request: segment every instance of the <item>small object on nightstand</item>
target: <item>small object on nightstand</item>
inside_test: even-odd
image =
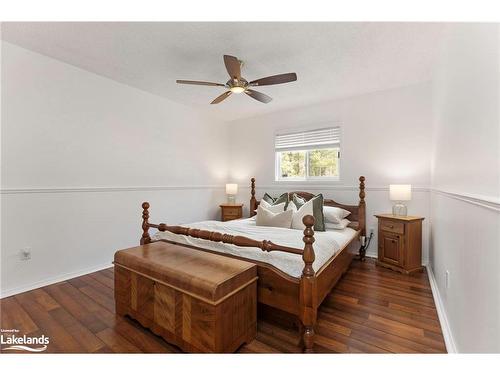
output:
[[[242,210],[243,204],[231,203],[220,204],[221,210],[221,219],[222,221],[226,221],[238,219],[241,219],[243,216]]]
[[[423,217],[411,216],[397,216],[389,214],[382,214],[380,215],[375,215],[378,219],[378,257],[377,264],[384,267],[407,274],[422,270],[422,225]]]
[[[389,185],[390,189],[390,200],[397,202],[393,205],[392,212],[393,215],[402,217],[407,215],[407,208],[402,202],[411,200],[411,185],[405,184],[407,185]]]

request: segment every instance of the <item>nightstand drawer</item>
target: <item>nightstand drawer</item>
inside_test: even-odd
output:
[[[235,217],[240,215],[241,209],[240,207],[225,207],[224,210],[224,216],[227,217],[235,216]]]
[[[404,234],[404,223],[392,221],[390,220],[380,220],[379,224],[382,231],[391,232],[393,233]]]

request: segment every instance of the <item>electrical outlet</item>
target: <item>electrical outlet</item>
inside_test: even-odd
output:
[[[369,232],[370,230],[370,235],[373,235],[374,233],[374,228],[372,227],[370,227]]]
[[[447,269],[446,271],[445,274],[445,285],[447,289],[449,288],[450,284],[450,273]]]
[[[30,247],[26,247],[22,249],[21,248],[20,255],[20,259],[23,261],[27,261],[31,259],[31,249]]]

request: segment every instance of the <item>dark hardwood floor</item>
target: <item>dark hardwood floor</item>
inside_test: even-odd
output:
[[[354,261],[350,269],[326,299],[319,310],[315,348],[315,352],[361,353],[445,353],[445,346],[426,272],[410,276],[403,275],[375,266],[373,259],[364,262]],[[111,268],[0,300],[1,329],[17,328],[20,332],[16,335],[45,335],[51,338],[46,352],[97,353],[117,352],[122,353],[175,353],[180,351],[130,319],[116,316],[114,312],[113,281],[113,270]],[[260,353],[299,352],[299,337],[297,332],[275,322],[259,319],[257,339],[239,349],[240,353]]]

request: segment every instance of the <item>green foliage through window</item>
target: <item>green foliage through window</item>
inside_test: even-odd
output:
[[[321,149],[291,151],[282,151],[276,153],[278,167],[279,179],[310,179],[335,178],[339,177],[339,148],[327,148]]]
[[[338,149],[320,149],[309,151],[309,176],[320,177],[334,177],[338,176]]]
[[[280,169],[282,178],[305,178],[305,165],[306,151],[288,151],[286,152],[280,152]]]

